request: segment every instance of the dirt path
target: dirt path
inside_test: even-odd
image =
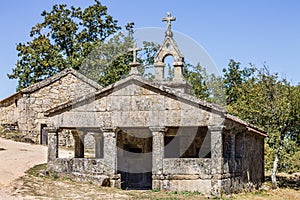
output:
[[[32,167],[38,164],[42,164],[47,162],[47,146],[28,144],[0,138],[0,200],[5,199],[10,196],[9,191],[12,189],[14,180],[24,175],[27,170]]]

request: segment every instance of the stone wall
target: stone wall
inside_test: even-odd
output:
[[[102,186],[110,186],[110,179],[112,179],[112,177],[110,173],[110,166],[107,166],[107,165],[104,159],[94,159],[72,158],[71,159],[65,158],[57,158],[53,163],[51,166],[51,170],[52,170],[59,173],[63,173],[69,175],[71,175],[76,180],[82,181],[85,182],[92,182],[97,185]],[[48,167],[49,169],[49,164]]]
[[[174,97],[167,96],[137,85],[132,84],[122,88],[113,90],[108,96],[96,97],[95,101],[90,100],[84,105],[79,105],[68,111],[54,116],[49,120],[58,127],[75,127],[79,124],[83,127],[97,127],[101,126],[116,127],[140,127],[163,126],[206,126],[212,124],[221,124],[224,119],[219,115],[205,110],[196,105],[192,105]]]
[[[0,108],[0,127],[1,125],[4,129],[5,131],[6,126],[17,126],[18,122],[19,115],[19,111],[17,105],[17,101],[11,101],[13,102],[9,102],[9,105],[1,107]]]
[[[264,179],[264,137],[254,133],[245,130],[234,134],[228,134],[228,132],[223,134],[223,155],[222,178],[222,192],[227,193],[241,192],[243,190],[251,190],[260,187]]]
[[[47,124],[46,119],[44,116],[44,111],[51,108],[68,101],[73,100],[73,99],[96,91],[96,89],[85,82],[79,79],[72,74],[67,74],[67,75],[56,81],[47,86],[41,88],[31,93],[23,94],[22,98],[20,99],[18,104],[18,108],[20,112],[20,116],[18,120],[19,130],[25,134],[35,142],[39,143],[40,139],[41,124]]]

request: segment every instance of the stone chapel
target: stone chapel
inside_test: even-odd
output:
[[[48,126],[45,130],[48,134],[48,170],[68,174],[77,179],[85,181],[91,181],[97,184],[126,189],[152,189],[182,191],[196,191],[210,195],[219,195],[224,192],[229,193],[238,192],[246,188],[259,187],[264,179],[264,140],[266,133],[248,123],[226,113],[225,109],[220,106],[198,99],[190,93],[191,86],[183,77],[183,71],[184,57],[174,39],[170,23],[176,19],[169,14],[163,21],[167,21],[167,28],[164,40],[155,58],[155,80],[151,81],[144,78],[139,74],[137,68],[140,64],[136,62],[136,47],[132,48],[134,59],[130,65],[131,70],[128,76],[113,84],[93,92],[88,95],[53,107],[44,112]],[[59,148],[58,142],[63,130],[68,130],[72,132],[74,139],[74,158],[59,158],[58,154]],[[174,77],[172,81],[164,81],[164,59],[169,55],[174,57]],[[85,153],[85,138],[87,134],[92,135],[94,140],[94,155],[87,157]]]
[[[62,72],[37,84],[33,85],[18,92],[0,102],[0,122],[2,126],[15,127],[31,137],[36,143],[48,143],[48,170],[69,175],[75,179],[92,182],[99,185],[127,189],[153,189],[177,191],[197,191],[205,194],[218,196],[222,193],[230,193],[239,192],[246,188],[258,188],[264,180],[264,144],[265,132],[246,122],[226,113],[225,109],[218,105],[201,100],[192,95],[191,86],[183,77],[184,56],[181,52],[173,36],[170,23],[176,19],[169,14],[162,20],[167,22],[167,28],[163,42],[155,57],[155,80],[146,79],[140,75],[137,69],[140,65],[136,60],[137,47],[132,48],[134,59],[130,64],[131,70],[128,76],[104,88],[74,70],[69,69]],[[61,142],[66,140],[66,133],[70,133],[72,138],[68,140],[74,147],[74,155],[70,158],[59,158],[59,150]],[[170,82],[164,79],[165,58],[171,55],[174,59],[174,78]],[[92,146],[92,154],[85,151]]]

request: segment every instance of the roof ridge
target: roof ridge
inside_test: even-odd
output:
[[[224,113],[225,115],[225,108],[222,107],[218,105],[207,102],[203,100],[201,100],[192,95],[184,93],[176,92],[174,92],[172,88],[167,86],[152,82],[148,80],[143,77],[136,75],[131,75],[127,77],[105,87],[88,95],[82,96],[74,100],[65,102],[55,107],[49,109],[44,112],[46,116],[56,112],[62,109],[69,108],[67,107],[72,106],[88,100],[93,97],[101,94],[106,92],[127,82],[135,80],[148,85],[161,91],[175,96],[179,98],[180,99],[191,102],[195,104],[201,105],[203,107],[214,110],[215,112]]]
[[[72,74],[83,81],[87,83],[98,90],[102,88],[99,84],[92,80],[88,78],[74,69],[70,68],[67,68],[62,71],[52,76],[34,84],[28,87],[21,90],[20,92],[23,93],[30,93],[35,91],[39,89],[47,86],[56,81],[69,74]]]

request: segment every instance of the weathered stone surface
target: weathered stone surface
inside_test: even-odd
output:
[[[104,126],[123,127],[138,126],[142,127],[159,126],[205,126],[216,123],[221,123],[225,120],[222,116],[202,109],[198,106],[191,105],[176,99],[156,93],[149,95],[150,92],[145,92],[145,89],[140,86],[133,83],[127,86],[130,88],[123,88],[116,91],[119,95],[115,95],[115,90],[110,95],[87,103],[82,106],[76,106],[68,112],[53,116],[50,120],[55,126],[69,127],[73,127],[77,124],[81,124],[81,126],[90,127]],[[142,92],[139,94],[136,92],[138,91]],[[130,91],[135,91],[135,93],[129,92]],[[107,106],[106,108],[102,107],[105,105]],[[103,109],[95,109],[100,107]],[[123,96],[120,95],[124,92]],[[128,94],[134,94],[131,96]]]
[[[163,166],[164,148],[164,135],[166,131],[166,128],[164,127],[150,127],[150,131],[152,132],[152,139],[153,137],[152,146],[152,173],[156,175],[161,175],[163,171]]]
[[[201,193],[205,195],[210,195],[211,187],[211,180],[203,180],[197,179],[199,180],[167,180],[163,181],[163,184],[162,188],[163,190],[172,191],[188,191],[192,192],[196,191]]]
[[[11,124],[18,124],[18,130],[29,138],[38,143],[40,142],[41,124],[47,124],[47,120],[43,113],[45,111],[51,108],[51,107],[59,105],[63,103],[93,92],[101,88],[98,84],[93,81],[88,79],[74,70],[69,69],[62,72],[57,75],[26,88],[17,93],[18,98],[11,97],[7,100],[3,100],[0,107],[1,114],[0,119],[0,125]]]
[[[163,160],[163,174],[167,174],[188,175],[197,175],[202,177],[202,178],[206,177],[210,177],[211,173],[211,159],[207,158],[166,158],[164,159]]]

